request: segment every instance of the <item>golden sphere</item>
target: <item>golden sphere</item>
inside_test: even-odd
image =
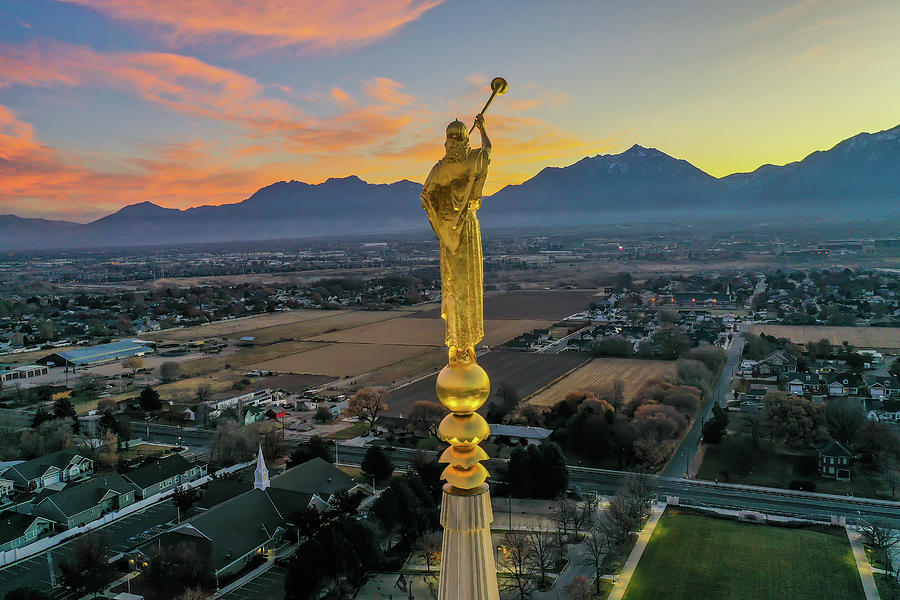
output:
[[[436,387],[437,396],[448,409],[456,413],[472,413],[483,405],[489,396],[490,392],[490,383],[487,373],[476,363],[470,363],[466,365],[447,365],[440,372],[437,378]]]
[[[450,413],[441,422],[438,429],[439,435],[442,440],[454,446],[463,446],[476,445],[485,439],[490,435],[490,427],[484,418],[477,413],[472,413],[461,415]]]
[[[442,471],[442,478],[456,488],[463,490],[468,490],[477,488],[483,484],[485,480],[489,477],[489,473],[485,467],[480,463],[470,468],[461,468],[451,464]]]

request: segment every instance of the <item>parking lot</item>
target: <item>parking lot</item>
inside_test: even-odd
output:
[[[146,542],[159,532],[166,523],[175,519],[177,510],[172,502],[167,501],[152,505],[143,510],[117,520],[97,530],[108,537],[112,554],[129,551]],[[51,589],[48,554],[50,554],[55,573],[59,576],[59,563],[63,560],[70,560],[75,541],[74,538],[50,550],[13,564],[0,570],[0,596],[4,596],[11,590],[24,586],[31,586],[45,591]]]
[[[220,600],[283,600],[285,593],[285,581],[288,570],[284,567],[275,565],[266,571],[240,587],[222,596]]]

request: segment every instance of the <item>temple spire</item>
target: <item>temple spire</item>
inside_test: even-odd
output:
[[[254,489],[259,489],[263,490],[268,488],[270,486],[269,475],[265,462],[261,445],[259,447],[256,470],[255,469]]]

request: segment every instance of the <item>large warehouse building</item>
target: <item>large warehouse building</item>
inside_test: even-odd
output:
[[[117,342],[59,352],[51,354],[38,360],[40,364],[51,366],[72,366],[79,367],[88,366],[111,362],[134,356],[141,356],[154,351],[147,341],[135,340],[122,340]]]

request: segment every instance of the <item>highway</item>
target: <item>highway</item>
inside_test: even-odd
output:
[[[849,522],[855,523],[859,520],[887,522],[900,530],[900,503],[855,497],[847,497],[744,485],[717,483],[663,476],[652,476],[655,483],[655,495],[662,501],[668,496],[678,496],[682,503],[703,507],[758,511],[767,514],[822,521],[828,521],[832,515],[845,516]],[[584,492],[595,492],[605,495],[612,495],[632,473],[575,466],[569,466],[570,486]],[[366,449],[353,446],[339,445],[340,464],[359,466]],[[413,450],[397,448],[390,452],[394,468],[405,469],[415,454]],[[489,460],[486,465],[489,471],[496,474],[505,461]],[[433,457],[437,453],[427,452]]]

